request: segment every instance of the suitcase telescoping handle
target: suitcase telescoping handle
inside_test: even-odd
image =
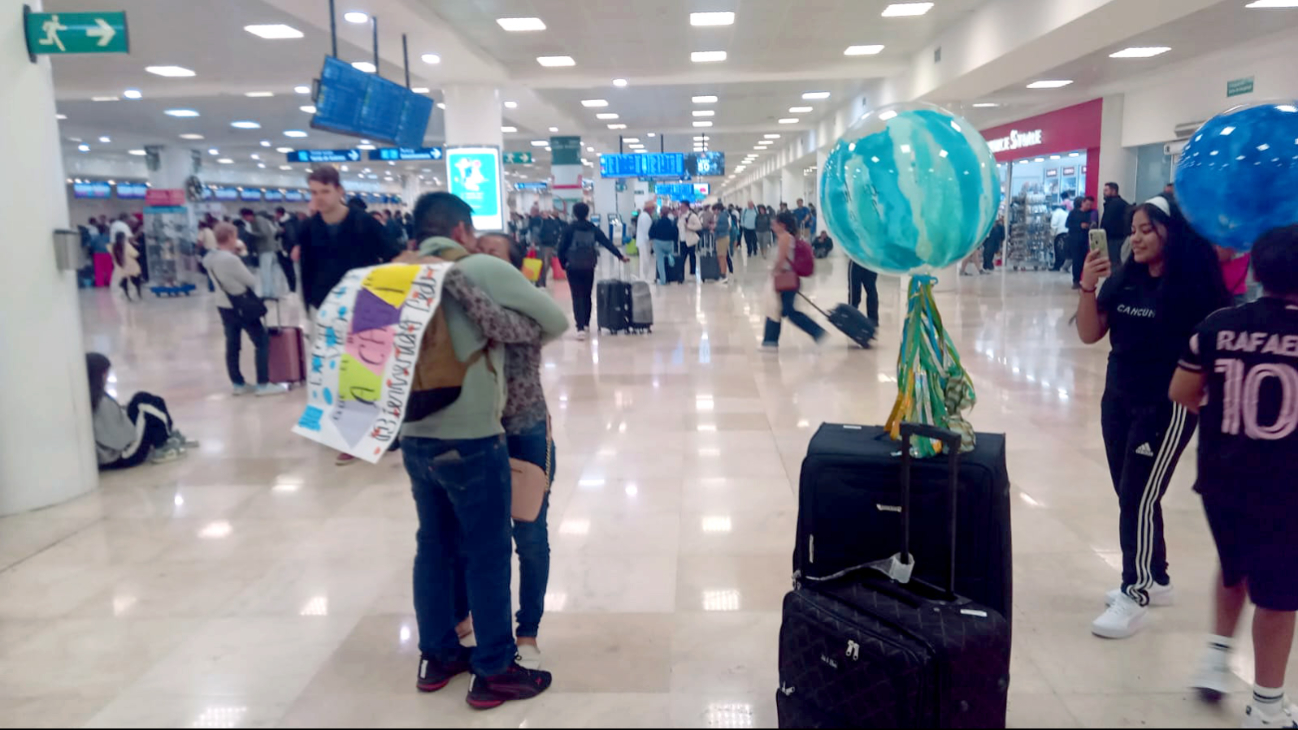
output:
[[[900,424],[901,447],[901,474],[900,479],[902,495],[902,556],[910,562],[911,502],[913,459],[911,451],[912,439],[917,436],[937,440],[943,443],[943,450],[948,456],[949,482],[949,560],[945,590],[950,600],[955,598],[957,531],[957,514],[959,483],[959,456],[963,438],[959,433],[929,425],[904,422]]]

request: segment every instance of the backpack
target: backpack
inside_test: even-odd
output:
[[[658,240],[671,242],[675,242],[678,234],[676,227],[667,216],[663,216],[653,222],[649,232],[649,237],[653,240]]]
[[[567,258],[567,268],[577,270],[593,270],[597,266],[598,254],[595,231],[590,229],[574,229],[570,247]]]
[[[800,277],[808,277],[814,275],[815,263],[815,258],[813,250],[810,244],[801,239],[795,239],[794,246],[792,267],[794,271]]]
[[[456,401],[460,394],[467,370],[486,355],[486,348],[473,353],[466,361],[460,361],[455,353],[445,313],[445,307],[443,303],[438,306],[424,331],[415,365],[410,394],[405,415],[405,422],[419,421],[449,406]],[[433,258],[454,263],[470,254],[463,251],[449,250]],[[491,369],[490,360],[487,367]]]

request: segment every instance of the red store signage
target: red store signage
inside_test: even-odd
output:
[[[1091,101],[997,127],[979,130],[991,147],[997,162],[1007,163],[1023,159],[1086,150],[1088,166],[1082,166],[1082,175],[1086,177],[1086,190],[1095,194],[1099,185],[1098,177],[1103,99],[1096,99]],[[1088,175],[1088,167],[1097,169],[1095,180]]]
[[[151,188],[146,193],[146,205],[152,207],[166,207],[183,206],[186,202],[185,191],[182,189],[165,189]]]

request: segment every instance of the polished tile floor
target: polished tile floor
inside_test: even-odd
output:
[[[838,333],[821,350],[790,326],[779,354],[759,352],[761,262],[754,261],[734,285],[678,286],[655,294],[657,326],[650,336],[600,336],[584,344],[569,338],[546,349],[544,378],[558,433],[558,476],[551,515],[554,557],[541,642],[555,686],[539,699],[476,715],[464,705],[465,678],[435,697],[417,695],[413,683],[417,655],[410,582],[416,520],[400,460],[337,469],[329,452],[288,432],[302,405],[301,392],[274,399],[231,398],[224,372],[220,327],[209,295],[122,305],[102,291],[81,293],[86,347],[112,357],[122,399],[143,388],[165,396],[180,427],[203,444],[184,461],[104,475],[98,492],[65,505],[0,520],[0,726],[607,726],[774,727],[780,599],[789,588],[799,465],[810,436],[821,421],[881,423],[892,403],[898,330],[899,283],[884,279],[884,335],[877,351],[854,350]],[[1242,695],[1216,709],[1201,706],[1183,688],[1201,643],[1215,558],[1201,510],[1189,488],[1194,464],[1184,463],[1166,500],[1170,553],[1180,604],[1157,612],[1148,631],[1124,643],[1094,639],[1088,627],[1119,574],[1116,504],[1105,468],[1098,421],[1106,348],[1081,346],[1067,324],[1074,296],[1058,274],[963,278],[938,299],[981,398],[971,420],[980,430],[1008,432],[1014,493],[1015,637],[1010,719],[1014,726],[1226,726],[1238,724]],[[846,261],[833,257],[821,263],[811,292],[826,304],[845,298]],[[1251,664],[1239,661],[1240,692],[1251,679]]]

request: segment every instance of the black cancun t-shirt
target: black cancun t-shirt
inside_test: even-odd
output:
[[[1198,327],[1180,363],[1181,368],[1206,375],[1208,400],[1201,408],[1197,491],[1206,496],[1223,497],[1245,509],[1292,509],[1298,494],[1298,306],[1271,297],[1211,315]]]
[[[1144,274],[1109,278],[1099,293],[1099,306],[1107,315],[1111,347],[1106,384],[1106,395],[1120,397],[1136,405],[1149,405],[1167,402],[1169,386],[1179,358],[1199,319],[1185,312],[1177,313],[1160,311],[1163,305],[1159,296],[1162,280]]]

